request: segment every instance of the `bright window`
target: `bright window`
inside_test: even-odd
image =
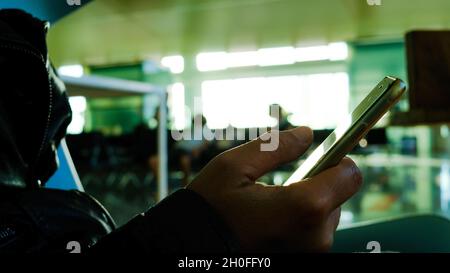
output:
[[[272,126],[275,120],[269,115],[270,104],[278,104],[291,114],[289,121],[295,125],[306,125],[315,129],[334,128],[339,121],[345,118],[348,112],[349,86],[347,73],[328,73],[297,76],[247,78],[239,79],[207,81],[202,83],[202,101],[203,112],[208,121],[208,127],[213,128],[224,128],[230,125],[238,128]]]
[[[211,52],[199,53],[196,58],[197,67],[199,71],[208,71],[223,70],[234,67],[257,66],[268,66],[292,64],[299,62],[322,61],[327,60],[332,61],[345,60],[348,56],[348,45],[344,42],[338,42],[326,45],[307,47],[287,47],[265,48],[254,51],[238,52]]]
[[[84,128],[85,122],[85,113],[87,106],[86,98],[82,96],[75,96],[73,97],[69,97],[69,103],[71,107],[72,113],[72,120],[67,129],[67,133],[70,134],[78,134],[82,133]]]
[[[169,69],[172,73],[177,74],[182,73],[184,70],[184,59],[182,56],[178,55],[173,55],[175,56],[167,56],[162,58],[161,61],[161,65]]]
[[[60,75],[74,77],[82,77],[84,73],[84,69],[82,65],[76,64],[72,65],[67,65],[61,66],[58,68],[58,72]]]
[[[185,89],[183,83],[176,83],[168,87],[168,105],[170,112],[170,118],[172,122],[172,129],[181,130],[185,128],[185,121],[186,123],[185,114]]]

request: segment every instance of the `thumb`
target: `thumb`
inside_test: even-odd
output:
[[[363,178],[360,171],[354,162],[349,158],[345,156],[337,166],[328,169],[311,178],[306,180],[306,182],[297,182],[288,186],[293,190],[298,189],[294,192],[305,194],[303,193],[307,191],[309,196],[313,196],[313,199],[321,201],[325,211],[332,211],[339,207],[357,192],[361,186]],[[301,200],[301,196],[297,199]]]
[[[248,178],[254,181],[266,173],[283,164],[294,160],[304,153],[312,143],[313,137],[312,130],[307,127],[299,127],[294,129],[285,131],[281,131],[274,130],[268,133],[264,134],[258,138],[250,142],[237,147],[227,152],[230,159],[232,159],[240,171]],[[260,147],[268,142],[267,141],[278,144],[272,151],[266,151]],[[269,136],[271,140],[266,140]]]

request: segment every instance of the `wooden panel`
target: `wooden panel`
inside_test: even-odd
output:
[[[417,110],[421,110],[433,112],[443,110],[450,110],[450,31],[415,31],[407,34],[406,39],[408,63],[409,93],[410,107],[412,111]]]

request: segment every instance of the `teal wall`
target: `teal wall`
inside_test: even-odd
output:
[[[153,116],[160,99],[154,95],[146,95],[144,96],[135,96],[111,98],[93,98],[88,100],[88,111],[87,132],[92,130],[101,131],[107,134],[115,134],[128,133],[132,132],[137,125],[144,122],[148,123]],[[172,79],[171,74],[155,67],[152,73],[145,73],[143,63],[135,63],[131,64],[123,64],[99,67],[98,66],[89,67],[90,74],[100,76],[118,78],[128,80],[144,82],[163,86],[171,83]]]
[[[88,106],[89,130],[101,131],[106,134],[113,135],[132,132],[136,126],[143,121],[142,101],[142,96],[132,96],[128,97],[104,98],[94,98],[88,99]],[[144,77],[141,64],[127,64],[125,65],[99,67],[90,67],[88,71],[93,75],[117,78],[136,81],[143,81]]]
[[[128,97],[104,98],[89,99],[88,104],[90,123],[90,130],[100,131],[108,135],[115,135],[132,132],[139,123],[143,122],[142,113],[142,98],[139,96],[130,96]]]
[[[42,20],[46,20],[52,23],[54,23],[65,16],[88,4],[92,0],[84,0],[80,1],[80,5],[69,5],[66,0],[54,1],[56,0],[24,0],[20,1],[16,0],[2,0],[0,3],[0,8],[21,9],[25,11]]]
[[[132,64],[120,64],[108,66],[93,66],[89,67],[89,70],[92,75],[96,75],[101,76],[117,78],[136,81],[144,81],[144,75],[141,63],[134,63]]]
[[[376,44],[351,44],[351,58],[349,64],[349,71],[351,94],[350,108],[353,109],[364,97],[383,77],[387,75],[398,77],[406,81],[407,79],[405,47],[403,42],[392,42],[394,43]],[[397,107],[406,110],[407,106],[406,96]]]

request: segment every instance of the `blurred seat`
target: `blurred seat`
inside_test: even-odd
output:
[[[369,242],[374,242],[380,246],[382,252],[421,253],[431,253],[450,252],[450,220],[442,216],[433,214],[421,214],[393,219],[378,221],[373,221],[338,230],[336,234],[332,252],[342,253],[357,252],[371,252]]]

